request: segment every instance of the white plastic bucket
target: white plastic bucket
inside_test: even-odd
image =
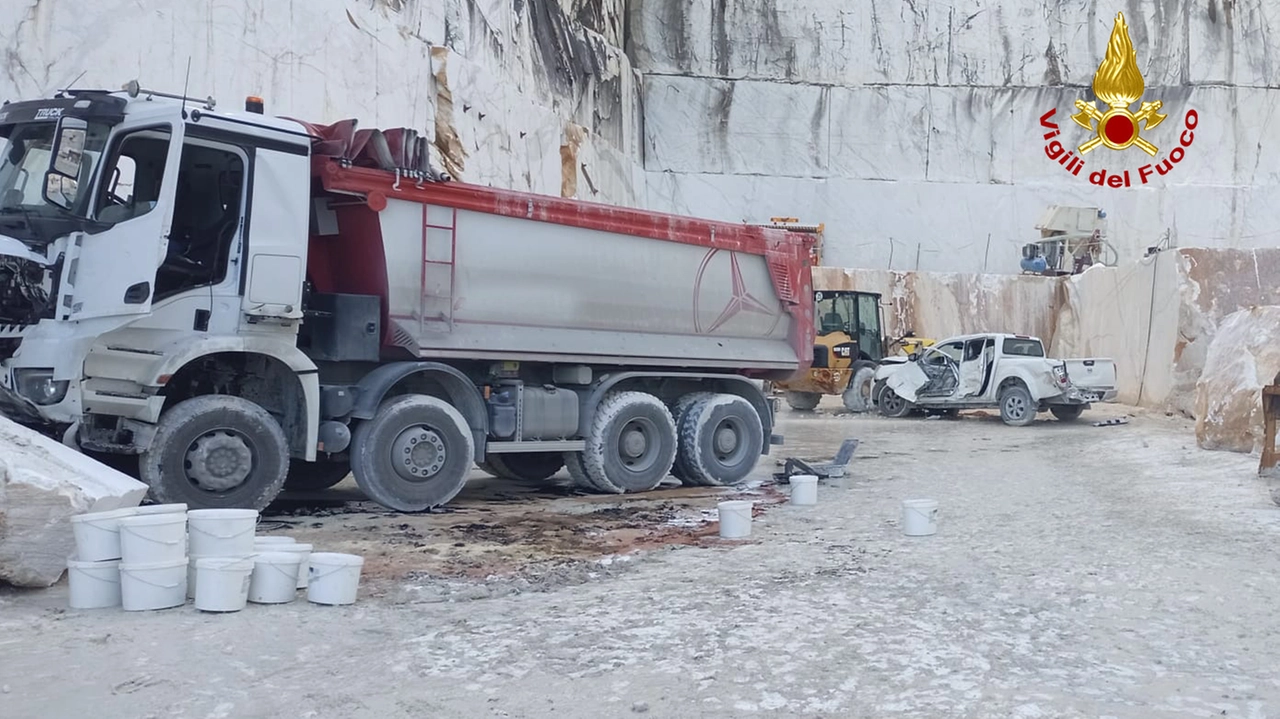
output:
[[[73,557],[67,559],[69,590],[69,606],[73,609],[92,609],[121,606],[120,560],[80,561]]]
[[[753,501],[748,500],[721,501],[717,505],[719,520],[719,537],[730,539],[749,537],[751,530]]]
[[[188,510],[188,505],[184,503],[171,503],[169,504],[159,504],[139,506],[136,513],[140,515],[161,514],[184,513]]]
[[[118,523],[121,518],[135,516],[137,508],[131,507],[101,512],[89,513],[72,516],[70,520],[76,545],[76,556],[79,561],[102,561],[122,558]]]
[[[296,539],[287,536],[267,535],[255,535],[254,540],[255,546],[275,546],[285,544],[292,544],[296,543]]]
[[[221,555],[209,556],[190,555],[187,571],[187,597],[193,599],[195,598],[198,586],[198,564],[200,560],[207,559],[238,559],[246,557],[252,558],[255,554],[257,550],[255,552],[245,555],[235,555],[225,556]]]
[[[224,557],[202,558],[195,562],[196,574],[199,578],[198,589],[194,594],[195,607],[199,610],[213,612],[228,612],[239,611],[245,607],[255,564],[254,556],[243,557]]]
[[[360,576],[364,559],[360,556],[351,554],[322,552],[310,554],[310,575],[306,598],[313,603],[327,605],[342,605],[351,604],[356,601]]]
[[[794,475],[789,478],[791,490],[789,503],[795,505],[815,505],[817,501],[817,487],[818,477],[814,475]]]
[[[297,573],[304,555],[297,552],[286,552],[268,551],[256,554],[247,599],[251,602],[263,604],[284,603],[292,601],[296,598],[297,584]]]
[[[247,509],[200,509],[187,512],[190,529],[190,554],[202,557],[214,557],[242,556],[254,553],[254,534],[259,514],[257,510]]]
[[[265,552],[291,552],[303,555],[299,567],[296,589],[306,589],[309,582],[309,558],[313,548],[310,543],[292,543],[278,543],[267,545],[259,545],[256,551]]]
[[[927,536],[935,534],[937,529],[937,523],[938,505],[937,501],[928,499],[903,500],[902,507],[902,526],[904,534],[908,536]]]
[[[187,516],[183,513],[155,514],[126,517],[118,521],[123,562],[134,565],[181,560],[186,558],[186,540]]]
[[[142,564],[120,564],[122,606],[125,611],[137,611],[163,609],[183,605],[186,599],[187,571],[188,559]]]

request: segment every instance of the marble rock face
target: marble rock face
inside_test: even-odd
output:
[[[0,417],[0,581],[23,587],[47,587],[58,581],[66,567],[66,559],[74,553],[75,543],[69,518],[74,515],[137,506],[146,494],[147,486],[66,446]]]
[[[1263,428],[1260,388],[1280,380],[1280,344],[1275,341],[1280,335],[1280,306],[1261,306],[1232,313],[1223,320],[1208,348],[1205,366],[1196,385],[1196,442],[1201,448],[1250,453],[1260,446]]]

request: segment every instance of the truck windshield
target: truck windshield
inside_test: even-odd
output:
[[[79,187],[74,205],[68,211],[45,201],[42,192],[57,124],[53,122],[35,122],[0,126],[0,232],[30,244],[43,244],[52,240],[51,232],[66,232],[66,227],[55,229],[54,225],[65,225],[67,220],[84,216],[91,196],[90,184],[97,161],[105,146],[110,128],[107,124],[90,122],[86,133]]]
[[[1043,347],[1040,341],[1036,339],[1007,338],[1003,342],[1003,353],[1009,355],[1033,357],[1045,357]]]

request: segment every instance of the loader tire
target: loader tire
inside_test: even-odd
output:
[[[318,491],[330,488],[342,482],[351,472],[350,462],[343,460],[338,461],[318,460],[312,463],[297,459],[291,461],[284,487],[288,490]]]
[[[849,412],[862,413],[870,411],[873,406],[871,398],[876,368],[875,364],[865,360],[854,362],[852,369],[852,376],[848,385],[842,395],[842,403]]]
[[[587,478],[604,492],[631,493],[648,491],[656,488],[669,473],[675,460],[678,445],[674,421],[668,408],[655,395],[634,391],[616,391],[608,393],[597,407],[582,455],[582,467]]]
[[[351,457],[352,471],[359,486],[369,498],[389,509],[404,512],[419,512],[445,504],[456,496],[465,484],[473,465],[474,443],[470,429],[459,411],[441,399],[425,395],[410,394],[397,396],[384,401],[373,418],[360,423],[353,435]]]
[[[238,508],[264,510],[283,489],[290,462],[287,438],[276,419],[258,404],[239,397],[227,395],[203,395],[184,400],[162,415],[152,443],[139,459],[139,474],[142,481],[150,486],[150,496],[156,503],[185,503],[191,508]]]
[[[683,442],[679,440],[679,429],[683,418],[690,408],[701,399],[714,396],[712,392],[699,391],[687,394],[680,397],[674,404],[671,409],[673,420],[677,429],[678,449],[671,471],[672,475],[686,485],[695,485],[696,483],[686,481],[686,473],[683,458],[686,452]]]
[[[788,404],[793,410],[804,411],[810,411],[816,408],[821,401],[822,395],[817,393],[793,391],[786,391],[785,398]]]
[[[746,478],[755,467],[763,451],[763,427],[760,417],[752,405],[742,397],[731,394],[717,394],[698,400],[685,414],[679,427],[680,454],[686,473],[685,481],[690,484],[705,486],[723,486],[735,484]]]

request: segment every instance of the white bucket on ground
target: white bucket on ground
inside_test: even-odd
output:
[[[322,552],[310,554],[310,574],[306,597],[312,603],[328,605],[342,605],[351,604],[356,601],[360,576],[364,559],[360,556],[351,554]]]
[[[186,570],[188,559],[142,564],[120,564],[121,592],[123,610],[130,611],[154,610],[179,606],[185,604],[187,579]]]
[[[299,567],[296,588],[301,589],[307,588],[309,580],[309,557],[313,549],[313,545],[306,543],[277,543],[263,546],[259,545],[256,551],[265,552],[291,552],[303,555]]]
[[[297,540],[291,537],[274,535],[255,535],[254,540],[255,546],[279,545],[284,544],[295,544]]]
[[[121,606],[120,560],[80,561],[73,556],[67,559],[69,590],[69,606],[73,609],[91,609]]]
[[[748,500],[721,501],[717,505],[719,520],[719,534],[721,538],[735,539],[750,536],[751,530],[753,501]]]
[[[255,550],[255,552],[244,555],[231,555],[227,556],[221,555],[209,556],[189,555],[189,562],[187,570],[187,598],[195,599],[198,585],[198,562],[203,559],[237,559],[245,557],[253,558],[259,550]]]
[[[255,562],[253,555],[243,557],[225,557],[203,558],[195,562],[196,574],[199,578],[199,588],[194,594],[195,607],[200,610],[214,612],[226,612],[239,611],[245,607]]]
[[[817,487],[818,477],[814,475],[793,475],[788,480],[791,486],[790,504],[797,505],[815,505],[817,501]]]
[[[76,545],[76,556],[79,561],[101,561],[121,558],[118,522],[121,518],[135,516],[137,508],[131,507],[101,512],[89,513],[72,516],[70,520]]]
[[[938,506],[937,501],[928,499],[903,500],[902,507],[902,526],[904,534],[908,536],[928,536],[936,533]]]
[[[255,509],[202,509],[188,511],[190,534],[190,554],[203,557],[243,556],[254,553],[254,535],[259,514]]]
[[[297,584],[297,573],[303,557],[302,553],[294,552],[265,551],[256,554],[248,594],[248,601],[261,604],[284,603],[292,601],[296,598]]]
[[[187,515],[183,513],[139,515],[119,519],[120,541],[123,561],[131,565],[146,564],[178,560],[186,558],[186,541]]]
[[[136,513],[140,515],[157,514],[184,513],[187,511],[188,505],[184,503],[171,503],[169,504],[158,504],[139,506]]]

